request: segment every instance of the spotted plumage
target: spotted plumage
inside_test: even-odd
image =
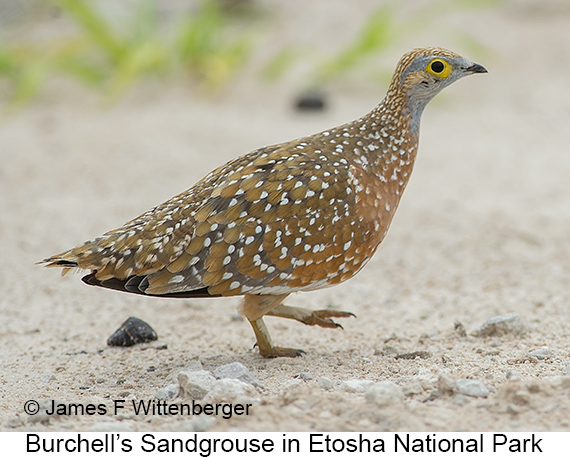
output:
[[[82,279],[88,284],[140,294],[170,297],[198,297],[244,295],[243,312],[253,326],[261,354],[268,357],[299,355],[302,351],[273,346],[262,319],[265,314],[295,319],[310,325],[338,327],[330,318],[351,316],[343,311],[310,311],[280,304],[290,293],[335,285],[352,277],[368,262],[385,236],[411,173],[418,146],[419,122],[424,106],[443,88],[466,74],[487,72],[484,68],[440,47],[411,50],[400,59],[385,99],[367,115],[341,126],[289,142],[261,148],[233,160],[210,173],[193,187],[114,230],[72,249],[44,260],[47,265],[92,271]]]

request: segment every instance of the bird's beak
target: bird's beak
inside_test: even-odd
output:
[[[489,72],[486,70],[486,68],[479,64],[473,63],[473,64],[466,68],[466,71],[470,73],[485,73]]]

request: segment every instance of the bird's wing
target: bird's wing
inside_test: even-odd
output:
[[[353,212],[355,195],[350,182],[350,172],[346,161],[328,158],[302,140],[260,149],[238,158],[215,170],[190,189],[145,213],[121,227],[85,244],[45,260],[49,266],[75,267],[93,271],[83,279],[90,284],[137,293],[171,296],[205,296],[250,294],[283,293],[337,283],[357,272],[366,257],[360,248],[364,243],[361,218]]]

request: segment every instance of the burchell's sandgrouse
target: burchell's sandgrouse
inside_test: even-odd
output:
[[[352,277],[369,261],[386,234],[410,175],[417,152],[420,117],[427,103],[446,86],[469,74],[486,72],[485,68],[447,50],[439,48],[422,48],[406,53],[398,64],[385,98],[368,114],[352,122],[303,138],[259,149],[237,158],[210,173],[193,187],[116,229],[74,248],[41,261],[50,266],[92,271],[82,279],[87,284],[139,294],[166,297],[207,297],[244,295],[243,313],[252,325],[261,355],[268,357],[301,355],[303,351],[274,346],[262,318],[267,315],[294,319],[309,325],[340,327],[331,318],[349,317],[351,313],[332,310],[315,311],[282,305],[290,293],[332,286]]]

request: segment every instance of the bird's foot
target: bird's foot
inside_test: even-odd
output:
[[[313,311],[308,309],[283,305],[279,305],[266,314],[268,315],[292,319],[293,319],[308,325],[315,325],[326,328],[343,328],[341,325],[332,320],[332,318],[341,318],[356,317],[353,313],[331,309],[317,310]]]
[[[274,346],[266,326],[262,318],[265,315],[280,317],[296,320],[307,325],[315,325],[326,328],[342,328],[342,326],[334,321],[333,318],[341,318],[356,317],[353,313],[331,309],[317,310],[315,311],[303,308],[287,306],[281,304],[275,305],[275,303],[280,303],[287,295],[277,296],[278,297],[266,296],[246,296],[243,307],[243,311],[251,325],[256,336],[256,345],[258,348],[261,356],[269,358],[284,357],[299,357],[306,353],[299,349],[287,348]]]
[[[295,357],[299,357],[307,353],[300,349],[289,348],[279,347],[263,347],[259,346],[259,351],[261,356],[268,358],[287,357],[293,358]]]
[[[309,317],[305,320],[303,322],[308,325],[317,325],[321,327],[330,328],[343,328],[342,325],[337,323],[332,320],[332,318],[341,318],[356,317],[356,315],[350,312],[339,311],[335,310],[327,309],[325,310],[319,310],[313,311]]]

